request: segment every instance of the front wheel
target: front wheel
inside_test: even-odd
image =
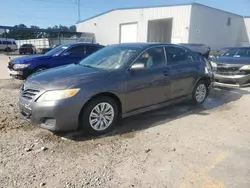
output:
[[[81,126],[84,130],[86,130],[89,134],[97,136],[109,132],[114,126],[118,118],[118,107],[116,103],[113,99],[109,97],[103,96],[104,97],[100,97],[92,99],[87,105],[82,112],[80,116]]]
[[[192,96],[192,100],[194,104],[198,104],[198,105],[203,103],[207,97],[208,95],[208,88],[205,81],[201,80],[203,81],[199,81],[196,85],[193,91]]]

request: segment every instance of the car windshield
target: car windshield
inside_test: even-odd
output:
[[[45,55],[52,56],[56,56],[60,54],[64,51],[69,48],[69,45],[61,45],[59,46],[55,48],[54,48],[46,53],[45,54]]]
[[[108,46],[110,47],[106,47],[87,57],[87,58],[83,60],[78,64],[88,67],[90,67],[102,69],[118,69],[125,65],[131,59],[138,55],[141,50],[141,48],[137,47],[117,46]]]
[[[224,48],[219,50],[216,52],[220,54],[223,55],[231,49],[228,48]]]
[[[20,47],[24,47],[29,48],[33,46],[30,44],[25,44]]]
[[[226,52],[223,56],[228,57],[234,57],[239,50],[238,48],[233,48],[235,49],[232,49]]]
[[[250,57],[250,48],[235,48],[237,49],[232,49],[225,53],[227,54],[223,55],[226,57]]]

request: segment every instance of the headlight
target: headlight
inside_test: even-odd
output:
[[[214,69],[215,67],[216,69],[217,65],[215,62],[211,61],[211,64]]]
[[[241,70],[250,70],[250,65],[244,65],[244,66],[239,69]]]
[[[209,72],[207,67],[205,67],[205,74],[208,74]]]
[[[13,67],[13,69],[23,69],[29,66],[29,64],[15,64]]]
[[[37,102],[46,101],[52,101],[64,99],[69,98],[74,96],[78,93],[80,89],[68,89],[66,90],[62,90],[48,91],[43,94],[38,98]]]

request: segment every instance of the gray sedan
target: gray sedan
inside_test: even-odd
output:
[[[219,58],[212,61],[212,66],[214,67],[215,71],[215,77],[216,81],[220,83],[231,84],[235,84],[241,86],[245,86],[250,85],[250,48],[248,47],[241,47],[239,48],[234,48],[230,50],[223,56]]]
[[[28,78],[21,89],[19,99],[19,104],[22,118],[40,127],[53,131],[74,131],[78,129],[85,129],[89,134],[98,135],[105,133],[113,128],[119,117],[126,117],[151,110],[157,109],[169,105],[189,100],[196,104],[202,104],[207,97],[209,88],[213,82],[213,74],[206,60],[194,54],[189,49],[177,45],[156,43],[155,44],[139,43],[133,44],[120,44],[107,47],[95,53],[78,63],[60,67],[40,72]]]

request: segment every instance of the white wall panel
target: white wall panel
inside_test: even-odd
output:
[[[138,42],[138,24],[136,23],[133,23],[129,24],[121,24],[120,27],[120,41],[121,43]]]
[[[161,7],[153,8],[135,9],[119,10],[113,11],[91,19],[81,23],[77,24],[77,31],[82,32],[90,32],[95,33],[96,39],[97,42],[106,45],[110,44],[119,43],[120,33],[120,24],[123,24],[137,22],[138,24],[138,42],[147,42],[148,20],[169,18],[173,18],[172,39],[176,39],[178,38],[180,42],[188,42],[188,38],[189,34],[188,31],[190,19],[191,9],[191,5],[182,5],[184,6]]]
[[[246,36],[245,40],[242,41],[242,45],[250,45],[250,17],[248,18],[244,18],[245,28],[247,34],[247,38]]]
[[[240,46],[242,42],[246,37],[246,32],[244,32],[244,22],[242,16],[237,15],[216,9],[208,7],[202,5],[198,5],[194,4],[191,11],[191,19],[189,31],[189,43],[203,43],[209,45],[213,49],[218,49],[224,47],[236,46]],[[229,21],[232,24],[228,24]],[[227,20],[230,19],[231,21]]]

